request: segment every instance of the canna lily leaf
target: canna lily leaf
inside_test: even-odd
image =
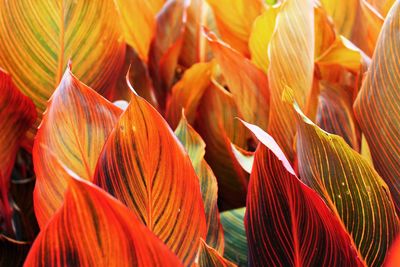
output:
[[[270,116],[268,130],[278,143],[288,157],[289,161],[293,161],[294,156],[293,149],[293,140],[295,133],[295,127],[293,123],[294,115],[281,100],[282,93],[286,85],[293,88],[295,98],[301,107],[306,107],[307,99],[312,87],[313,76],[314,72],[314,16],[313,1],[309,0],[288,0],[282,4],[281,9],[276,22],[276,30],[271,39],[270,44],[270,66],[268,74],[271,95],[270,110]]]
[[[17,153],[25,133],[34,122],[36,118],[36,114],[35,107],[31,100],[20,92],[13,82],[9,74],[0,69],[0,127],[1,130],[0,135],[0,229],[9,234],[13,233],[11,222],[11,214],[12,212],[9,200],[10,177]]]
[[[136,51],[140,59],[147,63],[150,46],[151,42],[154,37],[156,25],[156,16],[163,6],[165,0],[154,0],[150,1],[142,0],[116,0],[115,3],[116,4],[126,42]]]
[[[358,126],[355,120],[352,108],[352,99],[351,90],[337,84],[333,84],[322,81],[320,83],[320,91],[318,107],[316,119],[316,124],[326,131],[343,137],[347,144],[349,144],[355,151],[360,151],[360,133],[358,129]]]
[[[338,1],[324,0],[320,0],[321,3],[324,9],[333,20],[335,27],[340,34],[348,38],[350,38],[354,29],[355,22],[356,20],[357,10],[359,6],[359,0]]]
[[[225,79],[229,89],[244,119],[257,124],[266,129],[268,124],[269,104],[269,93],[267,76],[250,61],[236,51],[232,49],[217,38],[215,34],[205,29],[205,32],[214,55],[221,68],[221,72]],[[238,74],[238,69],[242,72],[239,76]]]
[[[207,244],[214,248],[218,253],[223,253],[224,247],[223,230],[220,221],[217,203],[217,198],[218,188],[217,181],[210,167],[203,158],[205,153],[205,144],[198,133],[189,125],[184,115],[175,131],[176,135],[186,150],[189,156],[196,173],[199,179],[200,187],[202,195],[207,223],[207,235],[205,240]]]
[[[34,243],[25,262],[24,266],[133,266],[182,266],[177,257],[152,233],[142,224],[132,211],[97,187],[79,178],[71,177],[62,208],[58,211],[41,232]]]
[[[362,262],[358,259],[356,251],[348,234],[339,221],[316,193],[300,181],[296,176],[290,164],[274,139],[255,125],[244,123],[257,137],[261,142],[255,153],[255,160],[250,178],[245,219],[246,232],[249,245],[249,266],[267,266],[271,265],[288,266],[363,266]]]
[[[398,57],[396,56],[400,54],[400,39],[399,35],[400,27],[400,3],[396,2],[389,14],[382,30],[370,68],[366,75],[363,85],[354,105],[355,115],[366,138],[370,147],[375,169],[376,168],[388,185],[396,206],[398,213],[400,210],[400,161],[398,148],[400,147],[400,141],[398,137],[400,133],[400,111],[398,107],[398,101],[400,101],[400,95],[398,91],[400,80],[400,73],[397,71],[398,67]]]
[[[267,73],[269,65],[269,61],[268,50],[270,40],[275,29],[276,18],[280,10],[280,6],[275,6],[273,7],[269,7],[259,16],[254,21],[249,39],[249,48],[252,62],[258,67],[266,73]]]
[[[62,204],[70,176],[64,170],[57,161],[61,161],[70,169],[86,180],[92,181],[98,157],[107,138],[122,111],[90,88],[79,81],[68,68],[65,72],[61,82],[48,103],[48,107],[44,115],[43,120],[36,137],[33,150],[33,158],[36,176],[36,182],[34,194],[34,203],[35,213],[40,227],[43,228],[52,216]]]
[[[243,149],[233,144],[231,144],[232,150],[233,153],[238,162],[243,169],[244,170],[248,173],[250,174],[251,172],[254,161],[254,152],[250,152]]]
[[[225,244],[225,248],[224,257],[235,263],[239,266],[248,266],[248,247],[247,240],[244,223],[245,207],[227,211],[221,213],[221,223],[223,224],[224,232]]]
[[[235,267],[236,265],[229,261],[223,258],[216,250],[209,246],[202,239],[200,243],[198,266],[201,267]]]
[[[34,2],[28,0],[14,1],[0,0],[0,66],[9,72],[13,77],[15,83],[23,93],[33,100],[40,115],[45,110],[46,102],[60,82],[70,58],[76,65],[74,71],[77,77],[103,95],[110,95],[112,86],[117,80],[114,71],[118,71],[122,66],[125,50],[125,45],[122,41],[120,29],[113,2],[108,0],[92,1],[76,1],[72,0],[60,1],[39,0]],[[30,137],[33,141],[33,130]]]
[[[182,109],[183,109],[188,122],[192,124],[195,120],[197,108],[204,93],[211,85],[211,78],[215,64],[213,61],[205,63],[199,63],[195,64],[185,72],[181,80],[173,86],[171,96],[168,101],[166,115],[167,120],[172,128],[176,128],[179,122]]]
[[[239,121],[234,119],[236,117],[242,117],[238,108],[231,94],[221,87],[217,82],[213,80],[210,87],[206,90],[199,105],[198,116],[196,120],[195,127],[206,143],[206,152],[205,159],[210,165],[218,181],[218,198],[220,211],[244,206],[247,187],[248,175],[242,170],[233,153],[231,147],[231,142],[240,147],[247,148],[247,143],[251,138]]]
[[[243,55],[249,57],[250,55],[248,47],[248,42],[254,20],[263,12],[264,8],[262,1],[263,0],[207,0],[213,11],[216,21],[219,33],[221,34],[222,39]]]
[[[394,205],[386,184],[365,158],[353,150],[341,137],[327,133],[311,122],[301,111],[297,104],[293,104],[296,113],[298,134],[297,139],[297,155],[299,171],[302,181],[320,194],[332,211],[340,217],[344,225],[351,236],[360,254],[369,266],[380,266],[383,262],[386,253],[399,230],[399,224]]]
[[[315,38],[314,57],[317,58],[327,50],[334,42],[336,38],[335,28],[332,22],[323,8],[318,5],[314,5],[314,32]]]
[[[108,139],[99,158],[94,182],[128,206],[144,224],[168,246],[181,260],[185,265],[189,265],[194,261],[201,238],[206,239],[206,222],[198,178],[186,153],[161,115],[148,103],[138,96],[133,95],[131,102],[121,117]]]

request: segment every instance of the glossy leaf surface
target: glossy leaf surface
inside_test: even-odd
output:
[[[36,137],[33,152],[33,157],[36,176],[36,182],[34,196],[35,211],[40,227],[43,227],[62,204],[64,196],[70,177],[60,165],[58,161],[62,162],[71,170],[86,180],[92,181],[97,161],[106,139],[116,123],[122,111],[113,104],[105,99],[96,92],[79,81],[68,67],[61,82],[51,98]]]
[[[100,156],[94,182],[128,206],[144,224],[164,242],[182,261],[186,265],[192,264],[201,238],[205,239],[206,233],[206,222],[200,190],[199,181],[191,164],[190,159],[166,122],[154,108],[139,96],[133,95],[131,102],[121,117],[107,141]]]
[[[400,150],[400,109],[398,104],[400,100],[399,84],[400,80],[399,63],[398,59],[400,55],[400,3],[396,2],[389,14],[381,33],[371,65],[354,106],[355,115],[366,138],[370,147],[375,169],[376,168],[388,185],[398,211],[400,211],[400,160],[399,156]]]
[[[247,127],[255,134],[262,144],[259,145],[255,153],[255,159],[250,179],[245,224],[249,247],[249,266],[267,266],[271,265],[286,266],[362,266],[348,234],[341,223],[325,204],[318,194],[300,181],[280,148],[273,138],[256,126],[246,123]]]
[[[97,187],[85,181],[71,177],[68,189],[65,195],[65,201],[62,207],[49,222],[36,239],[29,253],[24,266],[182,266],[177,257],[152,233],[144,226],[132,211]]]

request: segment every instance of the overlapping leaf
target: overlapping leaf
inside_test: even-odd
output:
[[[221,34],[222,39],[232,46],[235,49],[244,55],[249,57],[248,41],[251,31],[253,22],[257,16],[261,14],[264,9],[263,4],[261,0],[206,0],[211,7],[214,13],[219,33]]]
[[[290,164],[274,139],[256,126],[246,123],[247,127],[255,134],[262,144],[259,145],[255,153],[255,159],[249,185],[246,214],[246,230],[249,246],[249,266],[267,266],[271,265],[288,266],[362,266],[348,234],[341,223],[325,204],[318,194],[301,182],[296,176]]]
[[[223,224],[225,244],[225,248],[224,257],[234,262],[240,266],[248,266],[248,247],[247,240],[244,223],[245,207],[227,211],[221,213],[221,223]]]
[[[178,258],[152,233],[140,222],[136,215],[121,203],[97,187],[75,177],[70,177],[68,190],[65,195],[65,201],[62,207],[49,222],[36,239],[29,253],[24,266],[156,266],[182,266]]]
[[[229,261],[223,258],[216,250],[209,246],[202,240],[201,240],[200,244],[198,266],[201,267],[235,267],[236,265]]]
[[[218,180],[218,198],[220,210],[224,210],[241,207],[245,205],[245,198],[247,190],[247,179],[248,175],[243,171],[232,152],[231,146],[231,142],[243,148],[247,148],[247,143],[251,138],[239,121],[234,119],[236,117],[242,117],[238,107],[235,102],[231,94],[224,89],[215,81],[213,81],[210,88],[207,89],[199,105],[198,114],[195,125],[196,129],[202,137],[206,144],[206,154],[205,158],[212,168]]]
[[[15,83],[21,91],[32,99],[41,114],[45,109],[46,102],[59,83],[70,58],[76,66],[74,72],[82,81],[104,95],[110,94],[110,90],[117,77],[114,73],[122,66],[125,50],[125,45],[122,38],[119,24],[113,2],[109,0],[91,1],[76,1],[72,0],[60,1],[43,0],[33,1],[29,0],[13,1],[1,0],[0,5],[0,66],[9,72],[13,77]]]
[[[297,115],[297,126],[298,132],[297,147],[298,164],[301,180],[320,194],[332,211],[339,216],[350,234],[359,252],[369,266],[380,266],[383,262],[386,252],[399,230],[398,218],[396,214],[395,208],[387,186],[380,176],[362,156],[350,148],[348,144],[340,137],[323,131],[304,116],[298,106],[294,104]]]
[[[397,1],[388,15],[382,30],[371,65],[354,106],[355,115],[366,138],[370,147],[375,169],[380,173],[388,185],[398,211],[400,211],[400,160],[399,156],[400,150],[400,110],[398,104],[400,100],[399,86],[400,80],[399,62],[400,52],[400,3]]]
[[[26,132],[35,121],[36,115],[35,107],[31,100],[21,93],[14,84],[9,74],[0,69],[0,155],[0,217],[0,221],[3,221],[5,229],[0,224],[0,229],[5,230],[11,234],[11,208],[8,199],[8,191],[10,184],[10,176],[15,160],[16,155],[22,140]]]
[[[259,125],[264,129],[266,129],[268,124],[269,104],[269,92],[267,76],[250,61],[233,49],[219,40],[214,33],[205,30],[210,45],[217,62],[220,65],[222,74],[224,77],[228,87],[244,119],[255,124]],[[237,72],[238,69],[242,72],[239,76]]]
[[[182,261],[186,265],[190,265],[194,259],[201,238],[206,239],[206,222],[200,190],[199,181],[186,153],[165,121],[150,104],[138,96],[134,95],[128,107],[123,114],[108,139],[100,156],[95,176],[95,183],[123,202],[138,216],[139,220],[161,239]]]
[[[34,195],[35,203],[35,212],[40,226],[43,227],[61,205],[70,177],[56,161],[61,161],[70,169],[86,180],[92,181],[98,157],[107,138],[122,111],[90,88],[79,81],[68,67],[61,82],[48,103],[48,107],[44,115],[43,120],[35,140],[33,152],[33,157],[36,176],[36,182]]]
[[[288,110],[286,105],[282,102],[281,97],[286,84],[293,89],[297,101],[301,107],[306,107],[307,99],[312,86],[314,59],[314,18],[313,1],[309,0],[290,0],[283,3],[276,22],[276,30],[271,38],[270,45],[270,65],[268,73],[271,97],[270,108],[270,116],[268,130],[282,148],[290,161],[293,161],[293,139],[295,132],[295,127],[293,123],[294,116],[291,110]]]
[[[175,133],[182,144],[185,148],[191,160],[192,164],[199,179],[200,185],[207,223],[207,235],[205,240],[208,245],[212,247],[220,253],[223,253],[224,249],[223,229],[220,221],[217,203],[217,198],[218,188],[217,181],[210,167],[203,158],[205,153],[205,143],[198,134],[188,123],[185,117],[183,116],[175,132]]]

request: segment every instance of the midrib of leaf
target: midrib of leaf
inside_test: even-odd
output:
[[[59,45],[60,49],[58,54],[59,54],[58,66],[57,71],[57,76],[55,81],[56,83],[54,88],[57,88],[61,80],[63,73],[63,69],[64,69],[63,65],[64,59],[64,45],[65,31],[64,18],[65,0],[61,0],[60,17],[60,28]]]

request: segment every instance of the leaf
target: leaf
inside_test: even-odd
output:
[[[103,95],[109,95],[111,87],[116,81],[115,71],[119,70],[122,65],[125,52],[125,45],[122,41],[119,24],[113,2],[108,0],[92,1],[76,1],[72,0],[60,1],[39,0],[34,2],[28,0],[14,1],[0,0],[0,66],[9,72],[13,77],[15,83],[23,93],[33,100],[40,115],[45,110],[46,102],[59,83],[70,59],[75,63],[74,71],[78,78]],[[33,140],[33,132],[30,133],[31,140]]]
[[[261,142],[255,153],[255,160],[250,178],[245,219],[245,224],[249,248],[249,266],[268,266],[272,265],[285,266],[364,266],[359,260],[350,238],[344,227],[317,194],[297,178],[290,164],[274,139],[257,126],[246,123],[244,124],[254,133]]]
[[[116,0],[115,3],[116,4],[126,42],[133,48],[141,59],[147,64],[150,45],[154,36],[156,25],[156,15],[160,10],[164,4],[164,0],[154,0],[150,1],[142,0]]]
[[[349,144],[355,151],[360,151],[360,133],[356,122],[354,116],[352,108],[352,99],[351,90],[343,86],[322,81],[320,84],[320,91],[318,107],[316,119],[316,124],[324,130],[330,133],[343,137],[347,144]]]
[[[180,119],[182,108],[189,123],[193,123],[195,119],[197,109],[200,101],[206,89],[211,86],[211,78],[215,65],[214,61],[205,63],[199,63],[195,64],[184,73],[182,79],[173,86],[171,96],[168,101],[166,115],[167,120],[172,128],[176,128]]]
[[[52,216],[62,204],[70,176],[60,166],[57,161],[61,161],[70,169],[86,180],[92,181],[98,157],[107,138],[122,111],[90,88],[79,81],[68,68],[65,73],[60,84],[49,101],[43,120],[36,137],[33,150],[33,158],[36,176],[36,182],[34,194],[34,206],[39,225],[42,229]]]
[[[220,65],[222,74],[225,79],[229,89],[244,119],[257,124],[265,129],[268,125],[269,103],[269,95],[268,80],[267,76],[250,61],[236,51],[232,49],[226,44],[220,41],[215,34],[205,29],[205,33],[217,62]],[[242,71],[242,75],[238,75],[238,70]]]
[[[240,147],[247,148],[248,139],[252,140],[245,128],[241,125],[239,121],[233,118],[242,117],[234,100],[231,94],[222,88],[217,82],[213,80],[210,87],[206,90],[200,103],[195,124],[195,128],[202,137],[206,144],[206,152],[205,159],[210,165],[218,181],[218,203],[220,210],[230,209],[244,206],[247,189],[248,175],[243,171],[232,152],[231,143],[238,145]]]
[[[256,18],[253,24],[251,32],[249,39],[249,48],[251,56],[251,60],[255,65],[266,73],[268,72],[269,62],[268,49],[270,41],[275,29],[276,18],[280,10],[280,6],[275,6],[266,8],[264,12]]]
[[[352,33],[356,18],[357,10],[359,4],[359,0],[338,1],[324,0],[320,0],[321,4],[326,11],[333,20],[335,27],[340,34],[350,39]]]
[[[230,146],[232,147],[232,151],[236,159],[240,165],[246,172],[250,174],[251,172],[254,161],[254,152],[250,152],[243,149],[233,144]]]
[[[216,178],[211,169],[204,159],[205,149],[205,144],[198,133],[189,125],[184,115],[175,131],[176,135],[186,150],[189,156],[195,171],[199,179],[201,193],[204,205],[207,224],[207,235],[205,240],[207,244],[216,249],[219,253],[223,253],[224,248],[223,231],[220,221],[217,200],[218,187]]]
[[[293,139],[295,134],[294,115],[281,100],[282,93],[286,85],[292,88],[294,92],[295,98],[302,108],[306,106],[307,99],[312,87],[314,59],[314,18],[313,1],[309,0],[291,0],[283,3],[276,22],[276,30],[271,39],[269,51],[270,55],[270,66],[268,74],[271,95],[270,110],[270,115],[268,131],[275,139],[285,153],[289,160],[292,161],[294,156],[293,147]]]
[[[202,239],[200,243],[199,256],[199,262],[198,266],[201,267],[235,267],[236,265],[229,261],[223,258],[216,250],[209,246]]]
[[[354,104],[354,108],[355,116],[360,125],[361,129],[365,135],[371,150],[374,166],[388,185],[398,212],[400,212],[400,162],[399,153],[400,141],[398,137],[400,134],[400,111],[398,107],[398,101],[400,101],[400,95],[398,91],[398,85],[400,82],[400,73],[397,71],[398,67],[398,61],[397,57],[400,53],[399,37],[400,25],[400,5],[397,1],[388,15],[380,36],[370,68],[366,75],[360,92]]]
[[[156,90],[157,99],[161,110],[164,111],[165,107],[165,100],[167,95],[173,82],[181,48],[183,43],[184,33],[187,16],[188,0],[168,0],[157,15],[156,20],[156,28],[153,40],[150,47],[149,64],[149,72]]]
[[[248,247],[247,240],[244,223],[245,207],[237,209],[226,211],[221,213],[221,223],[223,224],[224,232],[225,244],[225,248],[224,257],[234,262],[240,266],[248,266]]]
[[[320,194],[332,211],[340,217],[343,223],[368,266],[380,266],[383,262],[386,252],[399,230],[398,220],[393,202],[386,184],[365,158],[350,148],[348,144],[341,137],[325,132],[305,117],[297,105],[293,104],[297,114],[297,155],[299,172],[302,181]]]
[[[99,158],[94,182],[128,206],[144,224],[168,246],[182,261],[186,265],[190,265],[196,255],[200,239],[206,237],[206,222],[198,178],[186,153],[161,115],[148,103],[138,96],[133,95],[131,102],[121,117],[108,139]]]
[[[11,209],[8,197],[8,193],[10,185],[10,177],[17,153],[25,133],[34,122],[36,118],[36,114],[35,107],[31,100],[20,92],[13,82],[9,74],[0,69],[0,130],[0,207],[0,230],[3,230],[12,235],[13,232],[11,224]],[[1,218],[5,220],[2,222]],[[3,228],[2,223],[5,224]]]
[[[213,11],[216,21],[219,33],[221,34],[222,39],[242,54],[247,57],[250,55],[248,47],[248,42],[254,20],[262,13],[264,9],[262,1],[263,0],[207,0]]]
[[[71,177],[63,206],[54,216],[40,233],[33,245],[29,253],[24,266],[155,266],[182,266],[177,257],[152,233],[142,224],[135,214],[118,201],[97,187],[81,179]]]
[[[332,22],[323,8],[322,8],[317,4],[315,4],[314,9],[314,31],[315,41],[314,54],[314,58],[318,58],[334,43],[337,38],[334,26]]]

